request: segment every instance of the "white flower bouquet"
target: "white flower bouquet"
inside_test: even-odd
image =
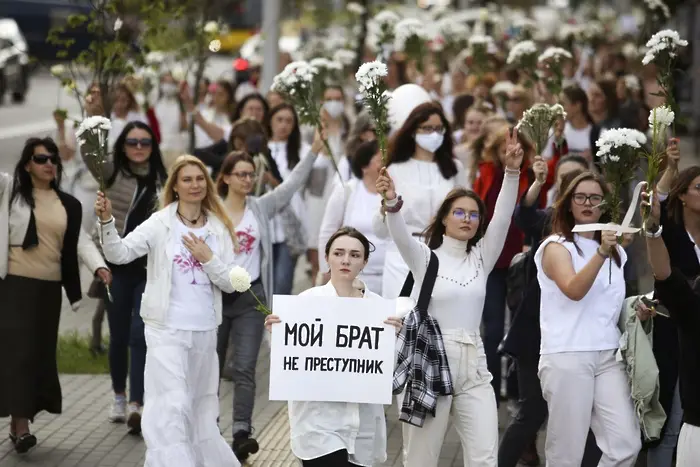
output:
[[[93,116],[85,119],[80,123],[76,131],[76,138],[81,151],[94,158],[95,167],[97,168],[99,187],[101,192],[105,193],[104,164],[107,160],[108,150],[108,134],[111,129],[111,123],[108,118],[101,116]],[[100,226],[100,243],[103,242],[102,226]]]
[[[599,21],[593,20],[591,21],[587,21],[579,30],[576,38],[579,43],[587,45],[594,49],[598,48],[600,44],[604,40],[606,33],[605,26]]]
[[[271,90],[279,93],[294,106],[298,113],[300,124],[306,124],[316,127],[321,134],[322,130],[321,109],[320,105],[323,85],[319,78],[320,74],[319,69],[304,61],[296,61],[289,64],[274,78]],[[340,178],[340,173],[328,141],[324,137],[323,141],[327,154]]]
[[[564,78],[563,69],[563,64],[573,59],[572,54],[565,49],[557,47],[548,47],[538,58],[538,65],[543,72],[544,76],[544,81],[549,92],[557,99],[562,90]]]
[[[383,10],[374,16],[370,24],[372,36],[372,41],[379,52],[385,55],[389,53],[394,43],[395,37],[395,32],[394,27],[401,19],[396,13],[390,10]]]
[[[667,104],[674,112],[679,113],[680,109],[675,99],[673,89],[673,72],[677,56],[680,49],[688,45],[688,41],[681,39],[677,31],[667,29],[660,31],[655,34],[647,41],[646,46],[648,49],[642,60],[642,64],[645,65],[652,63],[657,66],[657,81],[661,89],[657,95],[664,98]]]
[[[476,74],[481,76],[490,70],[491,66],[491,55],[496,46],[492,38],[487,35],[474,34],[469,38],[467,50],[468,50],[467,63],[468,67],[476,72]]]
[[[248,290],[258,303],[256,310],[266,315],[270,315],[271,311],[259,298],[251,289],[251,276],[245,269],[239,266],[235,266],[229,273],[229,278],[230,282],[233,287],[235,292],[242,294]]]
[[[566,118],[566,114],[562,106],[559,104],[550,105],[542,103],[537,103],[524,112],[523,116],[516,126],[518,132],[524,134],[535,146],[537,155],[541,155],[549,139],[550,131],[557,121]]]
[[[386,64],[378,61],[373,61],[361,65],[356,74],[356,80],[359,86],[359,90],[362,96],[362,101],[374,121],[378,140],[384,167],[388,163],[386,155],[387,147],[387,137],[389,130],[388,106],[389,97],[384,79],[388,74],[388,68]]]
[[[333,62],[340,63],[344,67],[348,67],[353,65],[358,54],[354,51],[349,49],[337,49],[333,54]]]
[[[530,40],[525,40],[515,44],[510,50],[506,62],[508,66],[521,72],[526,75],[526,86],[531,87],[538,80],[537,71],[539,52],[536,43]]]
[[[356,2],[349,2],[346,6],[346,10],[351,14],[357,16],[361,16],[365,14],[366,10],[362,5]]]
[[[434,36],[431,43],[431,49],[442,56],[444,61],[448,61],[459,54],[464,49],[468,46],[468,41],[469,29],[467,25],[449,16],[441,19],[434,24]]]
[[[411,60],[415,61],[417,68],[421,73],[423,70],[423,63],[428,51],[427,48],[427,43],[430,38],[426,32],[426,27],[422,22],[414,18],[405,18],[394,25],[394,51],[403,53]]]
[[[644,0],[644,5],[650,17],[655,20],[656,23],[661,23],[665,22],[671,18],[671,13],[669,7],[661,0]]]
[[[646,181],[648,190],[652,190],[655,185],[665,153],[665,144],[662,144],[665,140],[669,128],[674,124],[675,114],[669,106],[660,106],[651,110],[648,120],[650,129],[652,134],[652,141],[650,150],[644,153],[644,157],[647,161]],[[644,209],[643,222],[642,229],[645,230],[648,217],[650,213],[649,209]]]
[[[318,57],[310,60],[309,64],[318,71],[317,79],[323,84],[326,85],[333,83],[339,83],[342,79],[342,73],[344,66],[339,62],[331,60],[322,57]]]
[[[642,132],[632,129],[618,128],[604,131],[596,142],[598,149],[596,155],[603,167],[602,171],[606,181],[611,187],[604,203],[607,207],[612,223],[619,225],[621,220],[622,206],[621,193],[626,190],[629,182],[634,176],[639,164],[639,159],[638,155],[648,140]],[[612,262],[610,264],[609,280],[611,280]]]

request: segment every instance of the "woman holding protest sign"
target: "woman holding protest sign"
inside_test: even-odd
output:
[[[372,466],[386,461],[386,425],[383,405],[336,402],[311,402],[289,401],[289,412],[292,452],[302,460],[303,467],[325,467]],[[342,227],[330,237],[325,246],[325,257],[330,269],[330,281],[325,285],[312,288],[299,295],[378,299],[382,298],[368,289],[364,283],[357,278],[368,261],[372,245],[364,235],[352,227]],[[281,322],[277,315],[268,315],[265,321],[266,329],[271,330],[272,325]],[[402,320],[393,316],[386,319],[384,323],[401,329]]]
[[[400,420],[407,422],[403,428],[404,450],[404,467],[436,467],[452,412],[457,430],[462,442],[466,464],[483,467],[495,467],[497,463],[498,435],[498,419],[495,394],[490,384],[492,377],[487,368],[485,352],[480,333],[487,278],[500,256],[510,224],[518,193],[521,162],[524,154],[516,130],[508,130],[505,143],[505,175],[492,218],[487,229],[485,204],[475,192],[462,188],[454,188],[442,202],[433,221],[425,231],[426,246],[412,236],[400,212],[403,202],[385,168],[377,181],[377,191],[384,195],[387,227],[399,251],[415,279],[413,299],[426,283],[435,285],[428,305],[422,305],[420,296],[418,305],[405,319],[399,339],[399,359],[395,379],[395,389],[407,388],[403,397]],[[426,359],[420,363],[424,370],[422,385],[410,380],[415,374],[409,370],[416,364],[412,360],[423,356],[416,350],[427,343],[436,349],[439,365],[434,365]],[[404,367],[409,375],[402,373]]]

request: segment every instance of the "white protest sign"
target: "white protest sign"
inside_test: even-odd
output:
[[[631,233],[633,234],[639,232],[639,228],[630,227],[631,222],[637,206],[641,190],[646,184],[646,182],[639,182],[636,186],[634,190],[632,199],[621,225],[610,223],[606,224],[600,223],[575,225],[571,232],[591,232],[608,230],[611,231],[616,231],[618,237],[625,233]]]
[[[347,298],[308,295],[298,296],[274,295],[273,308],[283,323],[272,325],[271,340],[269,400],[289,401],[350,402],[358,403],[391,404],[395,355],[396,334],[394,326],[384,324],[385,319],[396,314],[396,301],[377,298]]]

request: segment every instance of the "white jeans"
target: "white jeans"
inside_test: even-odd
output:
[[[697,467],[700,462],[700,427],[684,423],[681,429],[678,442],[676,467]]]
[[[598,445],[603,454],[598,467],[633,467],[641,447],[640,429],[631,397],[630,387],[623,363],[615,361],[616,350],[586,352],[571,352],[542,355],[539,364],[539,374],[544,398],[547,402],[549,413],[545,450],[548,467],[580,467],[589,429],[593,431]]]
[[[147,449],[145,467],[213,467],[226,466],[237,467],[241,465],[220,433],[217,423],[219,412],[218,387],[219,383],[218,360],[216,351],[217,331],[194,332],[169,329],[158,329],[145,325],[145,337],[148,348],[145,369],[145,403],[142,422],[142,430]]]
[[[497,463],[498,437],[498,415],[494,390],[490,384],[492,377],[487,368],[484,347],[479,334],[457,329],[442,332],[455,394],[438,398],[435,418],[428,415],[422,428],[403,423],[402,428],[404,447],[404,467],[437,467],[441,450],[451,415],[461,441],[463,451],[464,465],[470,467],[496,467]],[[399,396],[399,405],[404,396]]]

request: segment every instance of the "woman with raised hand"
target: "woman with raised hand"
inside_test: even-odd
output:
[[[383,405],[340,402],[311,402],[289,401],[290,432],[292,452],[302,460],[303,467],[327,467],[374,466],[386,461],[386,423]],[[378,295],[370,291],[358,276],[367,263],[372,249],[372,244],[362,233],[351,227],[343,227],[330,236],[325,245],[325,258],[330,267],[330,279],[327,284],[306,290],[299,296],[314,296],[371,299],[381,299]],[[274,324],[282,322],[277,315],[268,315],[264,323],[269,331]],[[401,329],[401,319],[392,316],[387,318],[384,323]]]
[[[112,213],[112,202],[100,192],[94,208],[104,229],[103,251],[108,261],[114,264],[128,264],[147,255],[146,284],[141,300],[140,314],[145,324],[145,337],[148,348],[144,378],[146,404],[143,411],[142,428],[147,448],[146,465],[153,467],[193,467],[202,465],[235,466],[240,464],[220,433],[217,423],[219,413],[218,384],[219,369],[216,356],[217,328],[222,320],[222,292],[234,292],[227,273],[234,264],[235,231],[203,163],[195,157],[186,155],[176,159],[163,191],[163,207],[123,238],[119,236]]]
[[[392,179],[384,168],[377,182],[377,191],[385,196],[386,222],[392,239],[415,279],[414,299],[424,280],[434,280],[434,289],[427,312],[437,324],[435,333],[441,335],[448,364],[450,381],[440,380],[447,394],[436,393],[437,401],[434,407],[424,408],[425,399],[414,389],[422,385],[432,387],[435,381],[410,382],[404,395],[401,419],[409,423],[403,424],[404,467],[436,467],[445,436],[451,418],[461,439],[466,466],[495,467],[497,463],[498,437],[498,417],[495,394],[490,384],[492,377],[488,370],[480,331],[488,276],[498,260],[505,241],[518,194],[520,170],[524,152],[518,141],[517,130],[507,133],[504,178],[492,218],[487,228],[485,204],[475,192],[462,188],[451,190],[438,207],[434,218],[424,233],[427,245],[412,236],[401,214],[403,199],[397,192]],[[433,337],[416,335],[414,323],[403,322],[404,346]],[[426,277],[433,252],[439,262],[436,278]]]
[[[6,357],[0,368],[0,418],[11,417],[9,437],[17,453],[25,453],[37,444],[37,439],[30,431],[30,424],[41,410],[56,414],[62,413],[62,397],[56,360],[56,354],[63,289],[74,310],[78,309],[82,297],[79,266],[79,259],[105,283],[111,282],[111,275],[95,246],[81,227],[82,208],[78,200],[60,189],[62,166],[59,149],[52,139],[29,138],[26,143],[13,174],[0,173],[0,298],[3,307],[0,313],[0,352]]]
[[[632,399],[624,363],[616,360],[621,335],[618,323],[625,295],[623,268],[627,256],[614,231],[573,233],[574,226],[609,222],[611,216],[600,209],[608,189],[604,181],[593,172],[585,172],[572,180],[555,207],[552,224],[552,234],[544,240],[535,255],[538,281],[541,289],[540,314],[541,340],[539,372],[543,395],[547,402],[549,415],[547,427],[546,456],[548,463],[560,467],[580,467],[590,427],[603,454],[599,465],[626,467],[633,466],[641,447],[640,429]]]

